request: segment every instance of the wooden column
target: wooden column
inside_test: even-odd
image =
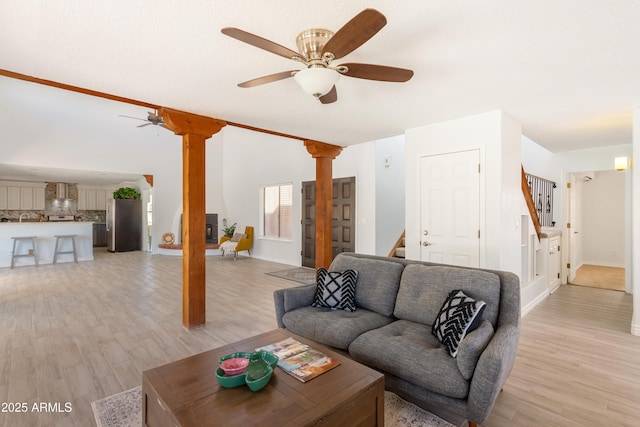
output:
[[[224,121],[163,108],[158,111],[163,120],[165,125],[175,133],[182,136],[183,172],[183,212],[182,221],[183,271],[183,325],[189,329],[204,325],[206,321],[206,267],[205,262],[206,240],[205,232],[206,200],[206,168],[205,141],[227,124]]]
[[[316,212],[315,249],[315,265],[316,269],[321,267],[328,268],[333,258],[332,251],[332,162],[342,151],[342,147],[315,141],[306,140],[304,143],[307,150],[316,160],[316,204],[315,208]]]

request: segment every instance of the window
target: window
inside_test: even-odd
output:
[[[263,237],[287,240],[292,240],[292,184],[278,185],[264,186],[262,189],[263,211]]]

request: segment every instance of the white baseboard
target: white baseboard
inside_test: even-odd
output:
[[[591,265],[603,267],[621,268],[625,268],[625,266],[623,262],[622,264],[616,263],[607,263],[592,261],[583,261],[580,266],[587,264],[587,265]]]
[[[635,336],[640,336],[640,324],[632,324],[631,327],[631,334]]]
[[[545,291],[539,295],[521,309],[521,318],[523,318],[536,306],[549,296],[549,293]]]

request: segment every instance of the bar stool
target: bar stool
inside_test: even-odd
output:
[[[61,254],[73,254],[74,258],[74,262],[78,263],[77,262],[76,243],[74,238],[78,235],[55,235],[56,239],[55,251],[54,252],[53,264],[56,264],[57,260],[57,256]],[[61,239],[71,239],[72,246],[72,250],[68,251],[61,251]]]
[[[33,257],[36,266],[38,266],[38,262],[37,255],[35,240],[37,236],[28,236],[24,237],[11,237],[13,240],[13,247],[12,252],[10,269],[14,268],[16,258],[25,257]],[[18,241],[26,241],[31,243],[32,248],[29,253],[23,254],[16,254],[16,247]]]

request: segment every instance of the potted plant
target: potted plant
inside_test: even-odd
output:
[[[117,189],[117,190],[113,192],[113,198],[116,199],[133,199],[137,200],[140,199],[140,192],[135,189],[136,188],[126,187],[122,187]]]
[[[235,229],[237,225],[237,223],[233,223],[231,226],[227,226],[227,219],[223,217],[223,226],[222,230],[225,236],[228,237],[232,237],[235,231]]]

